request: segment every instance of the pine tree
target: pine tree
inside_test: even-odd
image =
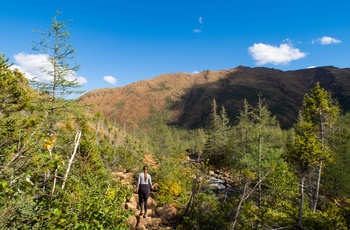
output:
[[[315,87],[310,90],[310,94],[306,94],[304,98],[301,110],[299,115],[298,122],[295,126],[295,133],[294,142],[289,147],[287,159],[296,169],[300,178],[299,186],[300,200],[299,207],[298,224],[297,222],[298,229],[302,229],[302,225],[304,202],[306,199],[305,188],[306,184],[305,183],[307,176],[311,176],[313,171],[316,170],[317,175],[314,192],[309,195],[310,207],[314,213],[317,207],[323,164],[332,161],[332,155],[327,142],[327,131],[330,131],[334,124],[339,114],[339,108],[335,105],[333,103],[327,92],[321,88],[319,83],[316,83]],[[314,178],[310,177],[311,186],[314,182]]]
[[[302,229],[302,225],[303,213],[305,197],[305,180],[308,174],[312,168],[319,164],[320,157],[325,158],[329,156],[326,151],[323,150],[321,141],[318,137],[314,132],[311,123],[303,121],[301,117],[298,123],[295,128],[296,132],[296,135],[294,139],[293,147],[289,150],[287,158],[291,165],[296,168],[300,178],[299,185],[299,192],[300,196],[299,205],[299,209],[297,225],[298,229]]]
[[[275,117],[271,115],[270,111],[268,109],[264,104],[264,100],[259,95],[259,99],[256,109],[250,106],[247,101],[244,101],[244,107],[239,116],[239,123],[234,128],[234,135],[232,139],[234,144],[237,146],[235,150],[240,159],[239,165],[235,166],[241,168],[248,168],[253,171],[258,172],[268,171],[271,165],[271,163],[278,159],[280,154],[282,153],[282,140],[283,142],[282,132]]]
[[[282,144],[281,145],[282,136],[282,132],[274,116],[272,116],[270,112],[264,104],[264,101],[259,94],[258,104],[256,109],[253,113],[253,117],[256,129],[256,145],[254,148],[255,153],[253,159],[257,159],[257,167],[258,181],[261,181],[264,176],[281,162]],[[260,207],[262,202],[262,183],[260,183],[258,187],[258,207]]]
[[[74,76],[79,67],[80,66],[72,62],[76,51],[72,47],[68,42],[71,37],[67,28],[67,22],[58,21],[57,17],[61,14],[58,10],[52,19],[52,23],[50,27],[47,31],[41,31],[41,40],[38,42],[34,42],[34,46],[33,49],[46,55],[47,61],[41,68],[42,73],[46,74],[48,80],[40,81],[34,79],[31,84],[42,93],[44,101],[39,102],[39,108],[48,113],[49,127],[51,134],[54,133],[54,127],[57,122],[63,119],[65,115],[60,114],[60,111],[68,111],[74,108],[74,105],[69,97],[82,93],[83,91],[78,90],[79,86],[78,78]],[[50,103],[46,103],[48,99]]]
[[[334,154],[333,156],[334,162],[325,168],[325,182],[328,193],[333,196],[340,197],[346,196],[350,190],[350,144],[349,140],[350,134],[350,115],[348,112],[347,114],[339,116],[339,118],[335,124],[333,129],[333,133],[331,138],[329,138],[330,148]]]
[[[220,114],[217,113],[217,106],[216,101],[214,98],[212,104],[211,120],[210,127],[207,133],[207,140],[206,140],[203,152],[203,157],[209,160],[212,164],[225,164],[230,163],[229,156],[228,148],[229,136],[230,127],[229,122],[225,108],[223,105],[220,111]]]
[[[39,92],[39,96],[33,102],[31,106],[42,123],[39,130],[43,138],[41,145],[48,154],[49,158],[46,163],[45,172],[39,170],[37,175],[44,174],[43,178],[42,188],[45,192],[51,190],[51,196],[55,195],[56,186],[65,170],[64,167],[66,159],[70,158],[75,155],[75,150],[80,141],[73,143],[75,131],[79,135],[79,124],[77,121],[81,116],[80,108],[71,97],[82,92],[77,89],[81,87],[75,74],[80,65],[73,63],[75,53],[75,49],[68,43],[68,39],[71,39],[67,25],[67,21],[63,22],[58,20],[58,16],[61,14],[58,10],[52,19],[52,23],[47,31],[41,31],[41,38],[39,42],[34,42],[33,49],[45,55],[46,60],[41,67],[41,71],[45,76],[45,80],[39,80],[35,78],[31,81],[31,85]]]
[[[30,103],[32,95],[29,87],[29,83],[23,74],[17,69],[11,69],[12,64],[8,64],[8,59],[5,59],[5,56],[0,54],[0,144],[0,151],[1,155],[0,159],[0,174],[4,175],[3,173],[10,165],[15,163],[22,155],[25,150],[22,150],[23,143],[22,138],[24,138],[26,134],[21,134],[21,129],[30,126],[30,122],[25,119],[23,115],[17,114],[27,107]]]
[[[22,73],[17,69],[13,70],[10,68],[12,65],[8,63],[8,59],[5,59],[4,55],[0,54],[0,117],[7,116],[11,113],[21,110],[27,106],[30,100],[30,95],[29,90],[28,81]]]
[[[303,103],[301,110],[301,115],[305,122],[309,122],[312,126],[316,135],[320,138],[322,144],[322,148],[325,152],[325,156],[320,155],[319,162],[317,172],[317,179],[316,186],[314,194],[314,201],[312,207],[314,213],[316,209],[319,196],[319,192],[321,180],[321,176],[323,167],[324,160],[328,158],[328,146],[326,138],[327,137],[327,133],[333,126],[337,119],[340,110],[338,106],[333,103],[331,98],[325,89],[321,88],[319,82],[317,82],[314,88],[310,89],[310,94],[306,94],[304,98]]]

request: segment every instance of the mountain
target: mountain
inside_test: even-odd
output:
[[[195,74],[182,73],[164,74],[151,79],[144,80],[121,87],[97,89],[86,93],[78,99],[79,103],[94,105],[93,112],[101,111],[107,119],[133,127],[137,126],[138,122],[147,119],[153,109],[167,111],[174,116],[173,123],[182,127],[189,129],[206,126],[209,121],[210,107],[215,97],[219,109],[224,106],[232,122],[236,121],[243,104],[243,100],[247,99],[248,103],[254,106],[258,100],[259,93],[265,101],[269,109],[279,122],[283,128],[288,128],[295,124],[304,95],[309,92],[310,88],[314,87],[316,82],[320,82],[320,85],[331,93],[333,99],[337,100],[344,113],[350,111],[350,68],[338,68],[329,66],[289,71],[285,71],[269,68],[252,68],[240,66],[232,69],[216,71],[205,71]]]

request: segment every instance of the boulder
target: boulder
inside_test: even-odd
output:
[[[137,226],[137,227],[142,226],[149,226],[152,222],[151,223],[152,218],[151,217],[147,217],[145,218],[141,217],[139,218],[139,222]]]
[[[150,218],[150,221],[149,221],[147,226],[151,227],[160,226],[162,222],[161,218]]]
[[[146,226],[142,224],[138,224],[140,225],[137,225],[136,230],[147,230]]]
[[[131,210],[136,209],[136,207],[135,203],[130,202],[126,202],[125,205],[125,209],[133,209]]]
[[[154,191],[158,191],[159,185],[158,187],[158,183],[154,183],[152,187],[153,192]]]
[[[157,202],[151,197],[149,197],[148,200],[148,207],[151,208],[157,207]]]
[[[137,204],[138,202],[138,194],[133,194],[133,196],[131,196],[130,200],[129,198],[129,202],[134,203],[132,204]]]
[[[137,220],[136,216],[131,216],[127,221],[128,225],[134,227],[136,227],[137,223]]]
[[[158,216],[163,220],[168,220],[166,221],[173,219],[177,216],[177,209],[174,207],[170,205],[166,205],[168,206],[160,207],[156,208],[155,211]]]

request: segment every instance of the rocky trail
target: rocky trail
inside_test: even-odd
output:
[[[142,229],[158,230],[169,229],[175,229],[171,222],[177,215],[177,211],[174,207],[170,206],[160,207],[157,206],[157,203],[151,196],[148,201],[149,207],[147,211],[147,217],[140,216],[140,211],[137,204],[138,200],[138,195],[135,193],[129,201],[125,203],[125,208],[133,210],[134,215],[128,219],[128,223],[130,227],[129,229],[141,230]]]
[[[138,206],[138,195],[135,191],[136,191],[136,182],[133,177],[138,173],[136,172],[112,172],[114,178],[121,181],[124,184],[132,187],[134,191],[132,196],[124,203],[124,208],[132,211],[134,215],[130,217],[127,221],[130,230],[155,230],[176,229],[176,225],[181,215],[176,208],[170,205],[164,206],[159,206],[154,198],[157,190],[158,184],[154,182],[151,194],[148,200],[148,204],[147,217],[140,216],[140,210]],[[213,186],[213,190],[221,190],[220,194],[224,193],[226,197],[231,192],[232,194],[233,189],[232,185],[234,182],[231,175],[221,171],[209,171],[210,184]],[[147,165],[151,165],[156,168],[157,167],[155,162],[151,156],[147,155],[144,160]]]
[[[176,208],[169,205],[163,207],[158,205],[158,204],[154,198],[155,192],[151,192],[151,195],[148,199],[148,204],[147,217],[140,216],[140,210],[138,206],[139,197],[135,191],[132,195],[125,203],[123,208],[131,210],[135,214],[129,218],[127,222],[130,230],[141,230],[145,229],[154,230],[177,229],[174,223],[178,217],[178,212]],[[134,191],[136,190],[136,182],[134,179],[134,177],[137,172],[114,172],[113,175],[114,178],[120,180],[122,183],[132,187]],[[146,155],[144,160],[146,164],[155,167],[157,167],[155,162],[151,155]],[[157,190],[158,183],[153,183],[153,190]]]
[[[130,230],[155,230],[176,229],[173,223],[177,220],[178,216],[178,212],[176,208],[171,206],[166,206],[162,207],[158,205],[154,197],[155,192],[151,192],[151,195],[148,200],[148,204],[147,217],[140,216],[140,211],[138,205],[138,195],[135,191],[127,202],[126,201],[123,208],[131,210],[135,214],[129,218],[127,222]],[[135,182],[133,178],[135,173],[131,172],[114,172],[113,175],[115,179],[121,180],[122,183],[135,187]],[[153,184],[155,188],[158,184]]]

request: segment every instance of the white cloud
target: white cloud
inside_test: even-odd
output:
[[[113,85],[115,85],[117,83],[117,79],[115,77],[111,76],[104,76],[103,79],[107,82]]]
[[[31,79],[38,78],[36,79],[40,81],[45,80],[49,80],[49,77],[42,73],[40,69],[40,67],[47,64],[47,59],[46,55],[42,54],[32,54],[20,53],[13,56],[15,60],[17,65],[13,66],[19,69],[19,70],[25,74],[26,78]]]
[[[191,74],[198,74],[200,72],[196,70],[195,70],[191,72],[193,73]]]
[[[87,79],[81,76],[69,75],[71,76],[67,76],[66,78],[69,82],[70,81],[76,80],[79,85],[81,85],[87,83]]]
[[[323,45],[336,44],[341,43],[341,40],[336,39],[328,36],[323,36],[323,37],[316,39],[313,40],[312,43],[318,43]]]
[[[200,16],[198,20],[199,24],[200,22],[200,27],[192,30],[194,31],[192,32],[197,33],[201,33],[202,32],[203,24],[203,20],[201,16]]]
[[[307,69],[310,69],[317,68],[317,66],[311,66],[307,67]]]
[[[32,54],[20,53],[13,56],[15,60],[17,65],[13,65],[12,68],[17,68],[22,72],[25,74],[26,78],[31,79],[31,80],[35,78],[38,81],[48,81],[52,80],[52,76],[47,75],[47,74],[42,72],[40,68],[44,68],[48,69],[52,68],[47,60],[47,56],[43,54]],[[73,73],[65,78],[68,80],[74,80],[76,79],[79,84],[82,84],[87,83],[87,79],[81,76],[77,77],[73,71]]]
[[[202,17],[200,16],[198,20],[201,25],[203,25]]]
[[[256,62],[257,65],[262,65],[270,63],[276,65],[283,64],[287,64],[294,60],[297,60],[301,58],[304,58],[307,54],[302,52],[298,49],[293,47],[292,45],[288,43],[280,44],[280,46],[274,46],[266,44],[260,43],[255,43],[254,45],[248,48],[249,52],[252,57]]]

